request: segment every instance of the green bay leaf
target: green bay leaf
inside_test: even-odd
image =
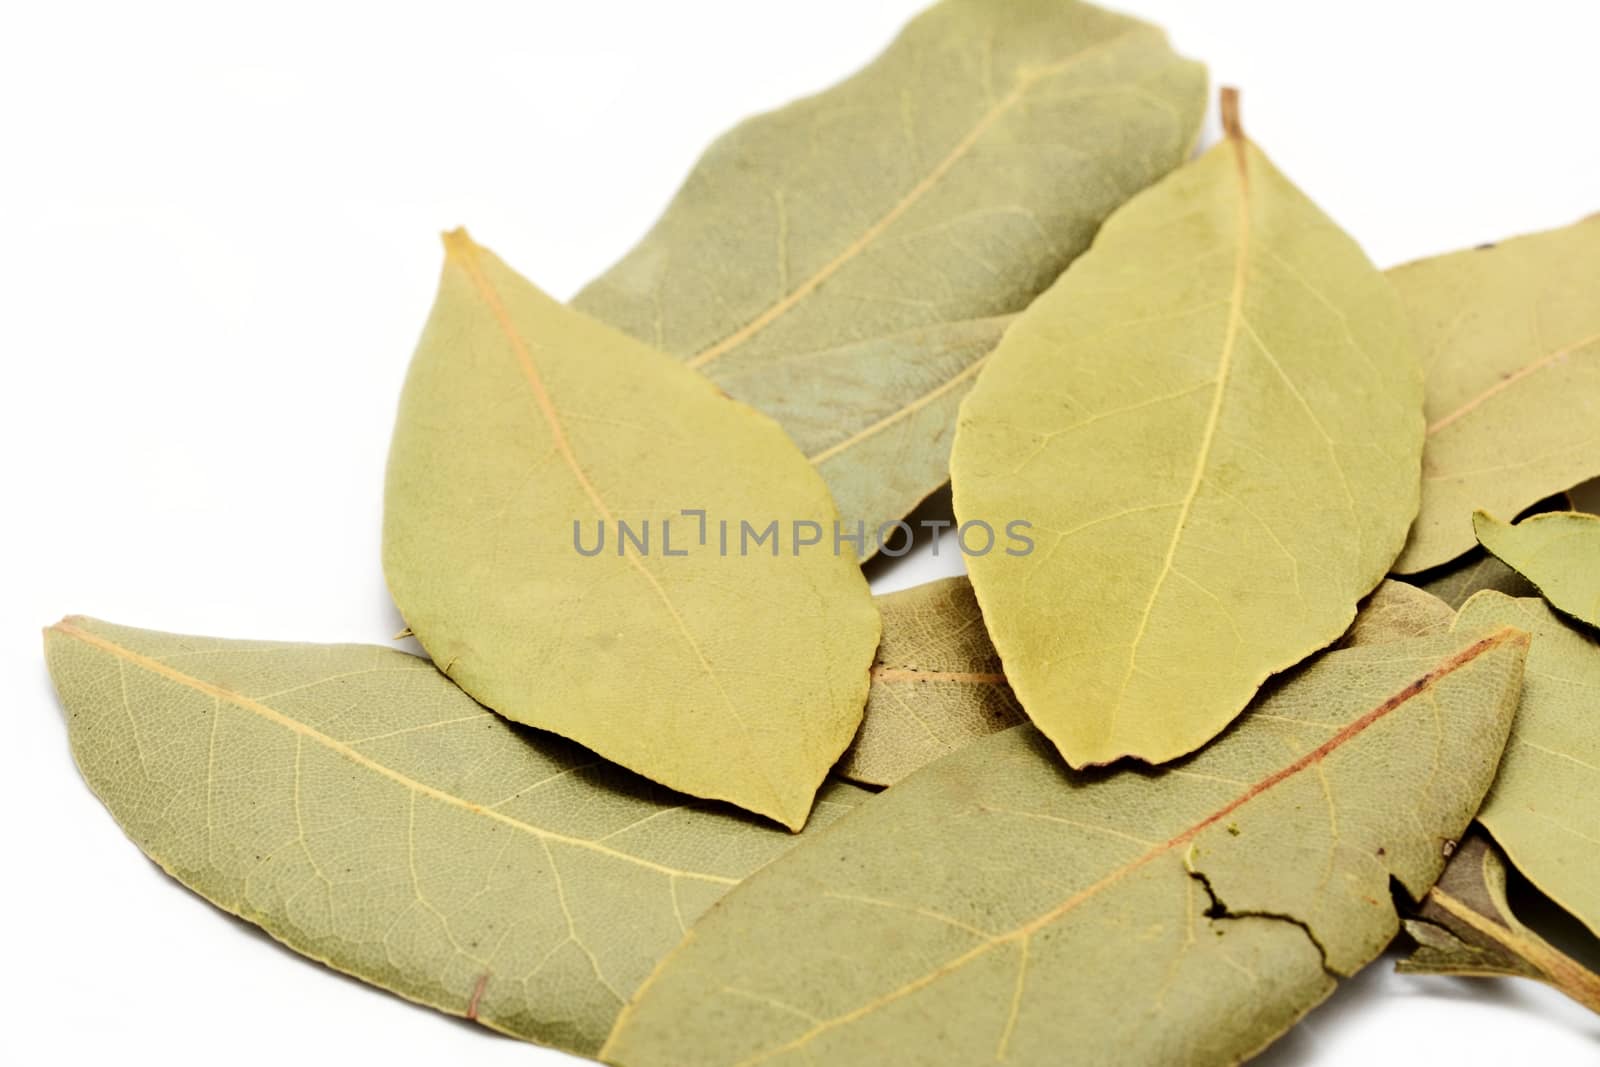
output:
[[[926,764],[973,741],[1025,721],[1005,679],[967,578],[952,577],[877,597],[883,628],[862,727],[835,772],[851,781],[887,787]]]
[[[1476,508],[1512,516],[1544,497],[1600,474],[1600,286],[1600,214],[1572,226],[1406,264],[1387,272],[1407,307],[1422,350],[1427,382],[1427,431],[1421,509],[1396,570],[1413,574],[1449,561],[1475,546],[1471,517]]]
[[[1399,301],[1365,255],[1245,138],[1234,121],[1225,142],[1132,200],[1108,221],[1090,250],[1013,324],[963,405],[951,465],[955,514],[962,523],[1031,521],[1036,550],[1020,557],[997,551],[968,560],[971,579],[1012,686],[1029,716],[1075,767],[1128,756],[1161,763],[1202,746],[1243,709],[1266,678],[1335,641],[1394,560],[1416,509],[1422,432],[1420,371]]]
[[[944,0],[917,17],[876,61],[838,86],[737,126],[709,147],[657,224],[629,254],[577,296],[573,305],[701,369],[732,395],[777,418],[824,475],[849,526],[862,521],[870,531],[901,517],[946,480],[950,439],[959,402],[1011,316],[1051,283],[1119,203],[1181,163],[1195,141],[1204,109],[1205,69],[1174,54],[1158,28],[1070,0],[997,4],[981,0]]]
[[[1518,919],[1507,900],[1505,863],[1490,839],[1476,830],[1455,850],[1439,879],[1405,926],[1418,948],[1396,966],[1401,973],[1493,977],[1506,976],[1530,978],[1547,983],[1592,1010],[1600,1013],[1600,977],[1552,946]]]
[[[419,1002],[524,1038],[588,1054],[595,1053],[622,1004],[701,913],[737,882],[802,839],[748,817],[672,794],[566,741],[515,726],[475,703],[423,659],[377,646],[234,641],[166,634],[71,617],[46,632],[48,664],[66,711],[72,752],[86,781],[137,845],[174,877],[219,907],[257,925],[299,953]],[[812,826],[825,826],[866,794],[851,785],[826,786]]]
[[[1481,510],[1473,516],[1474,532],[1485,549],[1527,579],[1551,605],[1568,616],[1600,629],[1600,516],[1579,512],[1559,512],[1536,515],[1513,525],[1500,522]]]
[[[985,738],[905,779],[746,881],[703,918],[626,1008],[601,1055],[624,1067],[735,1064],[1060,1064],[1065,1050],[1132,1063],[1232,1064],[1258,1051],[1385,947],[1400,925],[1388,889],[1391,876],[1420,898],[1443,868],[1445,845],[1464,831],[1490,782],[1513,715],[1528,638],[1516,630],[1412,639],[1327,653],[1277,686],[1215,744],[1172,768],[1069,773],[1060,766],[1048,742],[1028,724]]]
[[[720,394],[712,383],[670,358],[549,298],[459,231],[446,238],[448,255],[436,302],[407,378],[391,448],[385,501],[384,564],[389,587],[411,630],[440,668],[478,700],[509,718],[561,734],[673,789],[738,805],[797,829],[804,824],[816,789],[859,725],[880,625],[865,581],[850,554],[831,551],[836,512],[820,477],[772,420]],[[792,551],[794,524],[807,522],[824,531],[822,546]],[[759,535],[775,522],[775,539],[749,547],[744,523]],[[647,542],[623,541],[619,522]],[[733,530],[725,549],[720,523]]]
[[[1469,629],[1490,625],[1515,626],[1533,635],[1521,703],[1498,775],[1478,817],[1518,870],[1546,895],[1600,935],[1600,878],[1596,877],[1596,849],[1600,839],[1600,637],[1567,624],[1538,599],[1515,599],[1490,591],[1477,594],[1460,611],[1456,627]]]

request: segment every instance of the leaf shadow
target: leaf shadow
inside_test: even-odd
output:
[[[965,573],[965,566],[954,532],[954,514],[950,485],[946,483],[923,500],[903,521],[911,529],[909,538],[902,529],[889,537],[886,548],[861,564],[863,573],[875,591],[892,591],[908,584],[906,579],[914,577],[925,559],[939,560],[942,570],[951,575]]]

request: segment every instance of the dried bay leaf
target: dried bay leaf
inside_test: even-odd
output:
[[[1475,595],[1459,612],[1457,627],[1471,629],[1488,625],[1513,625],[1533,635],[1521,703],[1497,778],[1478,817],[1518,870],[1543,893],[1600,935],[1600,878],[1596,878],[1596,846],[1600,839],[1600,637],[1568,624],[1537,599],[1514,599],[1492,591]]]
[[[1539,499],[1600,474],[1600,214],[1572,226],[1402,265],[1387,273],[1406,304],[1422,349],[1427,382],[1427,432],[1421,510],[1395,570],[1413,574],[1457,557],[1475,544],[1470,517],[1477,508],[1504,515],[1515,514]]]
[[[845,778],[870,785],[889,786],[926,764],[974,740],[1026,721],[1006,682],[967,578],[952,577],[877,597],[884,628],[861,730],[835,771]]]
[[[1577,512],[1544,513],[1513,524],[1502,523],[1481,510],[1473,515],[1474,532],[1485,549],[1526,578],[1553,607],[1573,618],[1594,627],[1600,627],[1600,516]]]
[[[1507,899],[1505,863],[1489,838],[1475,831],[1457,849],[1413,918],[1405,920],[1405,929],[1419,945],[1409,958],[1399,961],[1396,968],[1403,973],[1466,976],[1497,976],[1526,977],[1547,983],[1593,1011],[1600,1012],[1600,977],[1552,946],[1516,918]]]
[[[884,628],[861,732],[834,772],[850,780],[876,786],[889,786],[930,762],[973,741],[1026,720],[1009,688],[966,577],[953,577],[878,597]],[[1399,581],[1385,581],[1368,597],[1338,645],[1344,647],[1447,632],[1455,620],[1455,611],[1431,594]]]
[[[474,702],[421,658],[377,646],[291,644],[184,637],[70,617],[45,633],[50,669],[65,707],[74,756],[88,784],[138,846],[173,876],[220,908],[254,923],[298,952],[403,996],[514,1035],[592,1055],[621,1005],[689,925],[727,889],[800,839],[756,820],[669,793],[561,739],[513,726]],[[851,785],[826,786],[812,826],[823,826],[867,794]]]
[[[1515,597],[1537,596],[1537,590],[1526,579],[1481,548],[1424,575],[1414,576],[1421,588],[1436,596],[1454,610],[1459,610],[1474,594],[1487,589]]]
[[[384,535],[385,576],[404,619],[436,663],[472,696],[509,718],[561,734],[673,789],[738,805],[797,829],[805,823],[814,792],[859,725],[880,623],[856,561],[824,545],[802,552],[790,548],[791,523],[813,522],[831,534],[837,515],[823,483],[774,422],[719,393],[715,386],[679,363],[550,299],[459,231],[449,236],[440,292],[408,375],[389,458]],[[723,550],[717,523],[763,528],[772,521],[783,539],[747,552],[736,539]],[[623,541],[618,522],[645,533],[649,548]],[[599,527],[611,535],[595,557],[581,555],[578,544],[592,548]]]
[[[1336,640],[1399,551],[1415,511],[1422,432],[1420,371],[1401,307],[1386,282],[1360,251],[1243,136],[1225,94],[1226,141],[1128,203],[1107,222],[1090,250],[1013,324],[963,405],[951,465],[955,514],[961,522],[1030,520],[1037,549],[1019,557],[997,551],[969,559],[969,574],[1008,677],[1028,715],[1075,767],[1131,756],[1157,763],[1194,751],[1238,715],[1266,679]]]
[[[1338,647],[1375,644],[1409,638],[1435,635],[1449,631],[1455,620],[1455,610],[1432,593],[1400,581],[1384,580],[1363,604],[1354,621],[1338,643]]]
[[[823,474],[850,528],[862,520],[870,531],[901,517],[946,480],[950,440],[958,403],[1008,322],[1083,250],[1104,218],[1128,197],[1183,162],[1197,136],[1205,102],[1205,69],[1172,53],[1158,28],[1070,0],[998,4],[980,0],[945,0],[914,19],[880,58],[839,86],[736,126],[708,149],[658,223],[627,256],[577,296],[573,305],[699,367],[732,395],[776,417]]]
[[[1216,742],[1173,768],[1067,773],[1040,734],[1027,724],[975,742],[868,800],[832,827],[744,882],[703,918],[626,1008],[601,1055],[625,1067],[779,1063],[1058,1064],[1067,1048],[1136,1063],[1233,1063],[1259,1050],[1382,949],[1400,926],[1388,889],[1391,875],[1420,898],[1444,865],[1442,844],[1461,835],[1487,788],[1516,704],[1527,635],[1498,628],[1330,652],[1289,677]]]
[[[1406,576],[1405,581],[1437,596],[1454,610],[1458,610],[1474,594],[1485,589],[1492,589],[1514,597],[1537,596],[1537,590],[1527,580],[1478,545],[1466,553],[1434,568]],[[1541,501],[1524,511],[1519,518],[1548,511],[1575,510],[1569,494],[1561,493]]]

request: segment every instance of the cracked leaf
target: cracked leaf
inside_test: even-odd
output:
[[[421,658],[375,646],[234,641],[171,635],[71,617],[45,632],[49,666],[66,712],[72,751],[85,780],[136,844],[174,877],[217,906],[257,925],[299,953],[416,1001],[524,1038],[592,1055],[622,1004],[693,921],[730,887],[799,839],[754,819],[669,793],[559,738],[516,727],[478,705]],[[813,825],[820,828],[866,794],[851,785],[826,786]]]
[[[1556,512],[1534,516],[1513,525],[1502,523],[1481,510],[1473,515],[1474,531],[1480,543],[1497,558],[1527,579],[1554,608],[1579,621],[1600,629],[1600,516],[1577,512]]]
[[[1418,945],[1412,955],[1396,964],[1401,973],[1491,977],[1524,977],[1545,982],[1596,1013],[1600,1011],[1600,978],[1549,944],[1518,920],[1507,900],[1505,867],[1501,856],[1487,837],[1474,831],[1453,854],[1438,882],[1430,889],[1414,917],[1405,919],[1405,928]]]
[[[1596,850],[1600,845],[1600,637],[1569,625],[1537,599],[1515,599],[1490,591],[1474,596],[1459,612],[1457,627],[1469,629],[1489,625],[1515,626],[1533,635],[1521,704],[1498,775],[1478,817],[1520,872],[1542,892],[1600,935],[1600,878],[1596,877]]]
[[[949,445],[958,404],[1007,322],[1082,252],[1105,217],[1128,197],[1183,162],[1196,139],[1204,109],[1205,68],[1173,54],[1158,28],[1069,0],[998,4],[980,0],[945,0],[921,14],[870,66],[833,88],[737,126],[709,147],[657,224],[628,255],[575,298],[574,306],[691,363],[733,395],[778,419],[826,479],[849,526],[864,521],[869,531],[903,516],[947,479]]]
[[[1260,1050],[1383,948],[1399,927],[1389,888],[1391,875],[1420,898],[1443,867],[1442,845],[1464,831],[1489,783],[1512,718],[1528,638],[1516,630],[1448,634],[1328,653],[1289,676],[1216,742],[1172,768],[1068,772],[1029,724],[985,738],[903,780],[742,884],[702,919],[626,1008],[601,1055],[625,1067],[776,1063],[1059,1064],[1065,1049],[1113,1050],[1120,1063],[1231,1064]]]
[[[1265,680],[1335,641],[1398,553],[1415,510],[1422,432],[1420,372],[1400,304],[1366,256],[1244,137],[1230,112],[1225,142],[1128,203],[1107,222],[1091,249],[1014,323],[963,405],[951,465],[955,516],[1001,528],[1017,518],[1032,521],[1036,550],[1022,557],[996,552],[967,561],[972,582],[1012,686],[1029,716],[1075,767],[1129,756],[1158,763],[1192,751],[1214,736],[1245,707]]]
[[[1541,498],[1600,474],[1600,214],[1571,226],[1402,265],[1387,272],[1407,307],[1421,347],[1426,375],[1428,435],[1425,449],[1421,510],[1395,570],[1411,574],[1456,558],[1476,544],[1470,519],[1475,509],[1514,515]]]
[[[862,727],[834,773],[868,785],[888,786],[935,759],[979,738],[1016,725],[1025,719],[1006,682],[966,577],[952,577],[877,597],[883,630]]]
[[[509,718],[555,732],[676,790],[733,803],[797,829],[805,823],[813,794],[860,724],[880,623],[856,562],[827,548],[792,553],[789,530],[806,520],[831,533],[837,515],[822,480],[771,420],[722,395],[710,382],[675,361],[552,300],[459,231],[446,237],[447,258],[436,303],[409,371],[391,447],[385,505],[384,568],[396,604],[429,656],[470,695]],[[770,548],[721,550],[718,522],[779,527]],[[610,536],[597,556],[580,555],[578,543],[593,549],[602,529]],[[618,523],[645,537],[646,547],[623,540]]]

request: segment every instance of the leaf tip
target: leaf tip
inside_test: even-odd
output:
[[[464,227],[458,227],[442,234],[441,239],[448,259],[463,258],[470,255],[475,251],[477,246]]]
[[[70,634],[81,629],[83,624],[89,621],[88,617],[75,614],[68,614],[55,623],[43,628],[42,632],[47,635],[54,633],[61,633]]]
[[[1245,139],[1240,112],[1240,90],[1233,86],[1223,86],[1220,91],[1220,102],[1221,120],[1225,136],[1231,141],[1241,141]]]
[[[1508,626],[1501,631],[1504,642],[1514,647],[1519,647],[1525,650],[1531,646],[1532,634],[1528,631],[1516,627]]]
[[[41,641],[48,658],[52,644],[55,639],[79,637],[83,632],[82,624],[90,621],[87,616],[77,615],[66,615],[56,623],[41,628]]]

